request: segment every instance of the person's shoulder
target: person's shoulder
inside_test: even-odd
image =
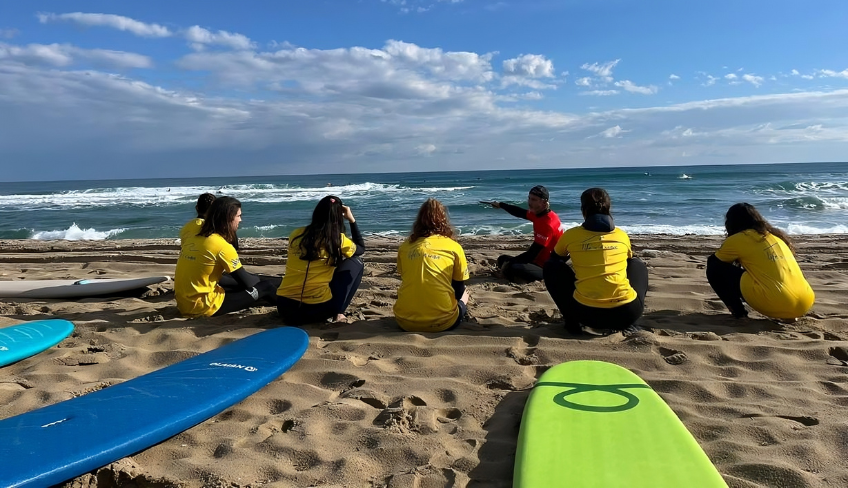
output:
[[[303,234],[305,231],[306,227],[305,226],[303,227],[299,227],[293,230],[290,234],[289,238],[291,239],[296,237],[299,235]]]

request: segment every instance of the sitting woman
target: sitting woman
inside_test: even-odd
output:
[[[184,237],[175,273],[174,287],[178,310],[185,317],[216,316],[254,306],[259,299],[265,299],[273,303],[274,291],[279,283],[279,278],[264,280],[249,273],[243,269],[238,255],[232,244],[242,216],[241,203],[233,197],[222,197],[214,200],[198,233],[194,235],[189,234]],[[224,290],[219,283],[224,272],[228,273],[231,278],[238,286]]]
[[[633,256],[629,236],[623,231],[615,227],[610,211],[611,203],[608,193],[602,188],[590,188],[581,194],[581,206],[584,222],[581,226],[569,229],[560,238],[550,259],[544,267],[544,279],[547,289],[564,317],[566,329],[573,334],[582,334],[581,324],[594,328],[617,331],[629,329],[642,316],[648,285],[647,265]],[[570,256],[573,269],[565,262]]]
[[[808,312],[814,303],[815,295],[805,278],[794,256],[794,247],[785,233],[769,224],[753,206],[747,203],[739,203],[730,207],[725,216],[725,226],[728,236],[717,252],[708,258],[706,272],[709,283],[734,317],[743,318],[748,316],[743,300],[759,313],[775,319],[794,320]]]
[[[429,198],[420,208],[410,237],[402,243],[398,251],[397,266],[402,282],[398,292],[398,297],[393,309],[398,323],[405,331],[426,332],[439,332],[459,326],[467,311],[468,294],[464,282],[470,278],[465,254],[461,246],[453,239],[455,235],[444,206],[437,200]]]
[[[307,226],[296,229],[290,235],[286,273],[277,292],[277,308],[285,323],[295,325],[319,322],[329,319],[340,322],[346,321],[345,312],[361,282],[364,266],[360,256],[365,252],[365,245],[350,207],[344,206],[340,198],[336,196],[328,196],[321,199],[313,211],[311,223]],[[346,237],[344,219],[350,223],[351,238]]]

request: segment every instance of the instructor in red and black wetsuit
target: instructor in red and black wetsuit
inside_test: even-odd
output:
[[[550,209],[549,200],[549,191],[543,186],[537,185],[530,190],[528,196],[528,210],[509,204],[495,201],[489,202],[493,207],[503,209],[515,217],[527,219],[533,223],[534,241],[528,250],[517,256],[502,255],[498,258],[497,265],[507,279],[511,281],[538,281],[543,279],[543,266],[549,257],[563,231],[562,225],[557,214]]]

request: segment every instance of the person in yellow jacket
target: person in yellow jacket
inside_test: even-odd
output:
[[[606,331],[625,331],[635,329],[633,324],[642,316],[648,287],[648,270],[644,262],[634,257],[629,237],[624,231],[616,227],[610,213],[612,200],[603,188],[589,188],[581,194],[581,209],[584,219],[583,224],[565,231],[559,239],[549,261],[543,267],[544,279],[547,289],[564,317],[566,331],[579,336],[583,331],[582,325]],[[565,263],[570,256],[572,267]]]
[[[398,249],[397,266],[402,282],[398,292],[398,298],[393,308],[397,322],[405,331],[424,332],[439,332],[457,327],[466,315],[469,296],[464,283],[469,279],[467,260],[462,248],[454,239],[455,235],[445,208],[438,200],[430,198],[420,208],[411,235]]]
[[[815,295],[803,274],[794,256],[794,247],[786,234],[768,223],[755,207],[747,203],[737,203],[728,210],[725,217],[725,226],[728,236],[717,252],[708,258],[706,272],[708,282],[735,318],[743,318],[749,316],[743,301],[761,314],[775,319],[794,320],[806,314],[814,303]]]
[[[338,196],[330,195],[320,199],[313,212],[311,222],[308,226],[296,229],[290,234],[286,273],[277,291],[277,309],[286,324],[295,325],[320,322],[329,319],[336,322],[347,322],[344,314],[359,286],[364,272],[364,264],[360,256],[365,252],[365,244],[352,211]],[[351,239],[345,235],[345,219],[350,223]]]
[[[245,271],[233,244],[242,213],[241,203],[233,197],[220,197],[213,202],[197,234],[187,236],[182,243],[174,277],[174,288],[178,309],[183,316],[194,317],[220,315],[250,307],[261,299],[273,301],[274,291],[279,283],[279,278],[262,279]],[[227,272],[236,285],[225,290],[220,284],[223,272]]]

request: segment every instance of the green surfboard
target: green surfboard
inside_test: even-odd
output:
[[[641,488],[701,488],[728,487],[723,479],[692,435],[660,396],[635,374],[615,364],[598,361],[573,361],[560,364],[546,371],[532,390],[524,409],[515,459],[514,488]]]

